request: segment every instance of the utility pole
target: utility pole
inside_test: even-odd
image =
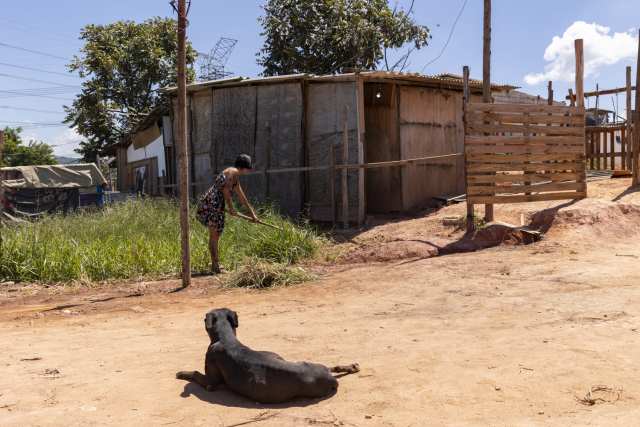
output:
[[[2,183],[2,175],[0,172],[0,219],[2,216],[2,212],[4,209],[4,189]],[[2,163],[3,154],[4,146],[4,131],[0,129],[0,166]],[[0,250],[3,242],[2,237],[2,231],[0,226]]]
[[[191,273],[189,231],[189,165],[187,135],[186,58],[186,43],[187,11],[186,0],[178,0],[178,40],[177,63],[177,84],[178,88],[177,97],[178,106],[176,115],[177,123],[176,144],[178,148],[179,178],[181,239],[182,255],[182,284],[183,288],[189,287],[191,280]]]
[[[633,136],[632,159],[633,176],[632,185],[637,186],[640,182],[640,170],[639,172],[640,154],[640,40],[639,38],[638,47],[638,55],[636,65],[636,80],[635,103],[635,107],[633,116]]]
[[[490,73],[491,55],[491,0],[484,0],[484,18],[483,41],[483,103],[491,103],[491,77]],[[494,208],[493,204],[485,204],[485,221],[490,222],[494,220]]]

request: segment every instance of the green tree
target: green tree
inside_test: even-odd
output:
[[[430,38],[430,30],[425,26],[416,24],[412,17],[412,5],[407,11],[389,6],[388,0],[267,0],[260,22],[263,27],[264,46],[258,54],[258,63],[264,67],[264,76],[300,73],[330,74],[349,68],[368,70],[377,69],[384,59],[387,70],[397,70],[404,67],[411,52],[426,46]],[[387,63],[386,51],[399,49],[411,42],[412,46],[394,66]]]
[[[22,128],[12,128],[6,127],[4,130],[4,141],[5,143],[2,158],[2,162],[0,162],[0,166],[20,166],[57,164],[52,147],[40,141],[31,141],[25,144],[21,136]]]
[[[65,107],[67,114],[65,121],[86,139],[76,151],[87,161],[95,161],[96,155],[101,153],[105,147],[119,141],[121,137],[132,130],[142,116],[166,100],[159,89],[176,83],[177,22],[173,19],[156,17],[140,23],[121,21],[106,25],[88,25],[81,31],[80,38],[85,43],[79,56],[75,57],[68,67],[71,72],[77,72],[84,80],[81,93],[77,96],[71,107]],[[192,65],[196,57],[196,51],[188,43],[187,62]],[[195,75],[190,66],[187,80],[192,81]]]

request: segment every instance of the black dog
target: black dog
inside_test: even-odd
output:
[[[331,369],[319,364],[303,362],[288,362],[275,353],[263,351],[254,351],[238,341],[235,330],[238,326],[238,316],[234,311],[224,308],[210,311],[205,318],[205,326],[211,342],[206,354],[204,375],[197,371],[183,371],[176,374],[176,378],[194,382],[210,391],[224,383],[230,390],[260,403],[281,403],[298,397],[315,398],[327,396],[337,391],[338,381],[330,372],[342,373],[344,375],[360,371],[358,365],[338,366]]]

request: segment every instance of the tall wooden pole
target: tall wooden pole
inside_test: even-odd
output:
[[[549,106],[553,105],[554,99],[553,83],[552,81],[548,81],[548,91],[547,102]]]
[[[627,66],[626,69],[626,131],[625,140],[626,148],[625,169],[632,170],[632,140],[632,124],[633,120],[632,99],[632,70],[631,66]]]
[[[576,106],[579,108],[584,108],[584,64],[583,43],[583,39],[576,39],[575,42],[576,74],[575,78],[576,92]]]
[[[189,236],[189,168],[187,132],[186,59],[186,39],[187,13],[186,0],[178,0],[178,41],[177,64],[177,74],[178,88],[177,99],[178,105],[176,117],[177,121],[177,139],[179,168],[180,208],[181,245],[182,247],[182,287],[190,286],[191,278],[190,247]]]
[[[640,39],[639,38],[638,47],[638,54],[636,66],[636,80],[635,103],[633,118],[634,118],[633,131],[632,165],[633,169],[633,184],[634,186],[639,184],[639,169],[640,139],[640,112],[639,110],[640,104]],[[639,35],[640,37],[640,30]]]
[[[468,234],[475,230],[474,215],[474,205],[469,202],[469,198],[466,173],[467,164],[466,159],[466,147],[463,147],[465,154],[464,159],[465,181],[465,189],[467,201],[466,230]],[[466,135],[467,105],[470,99],[469,78],[470,71],[468,66],[463,66],[463,114],[465,129],[465,133]]]
[[[483,42],[483,103],[491,103],[491,77],[490,73],[491,55],[491,0],[484,0],[484,19]],[[494,220],[494,209],[493,204],[485,204],[485,221],[490,222]]]
[[[576,97],[576,107],[584,109],[584,62],[583,39],[578,39],[574,41],[575,55],[575,75]],[[581,190],[586,196],[587,192],[587,184],[585,179],[581,184]],[[583,154],[586,160],[586,134],[584,134],[583,139],[584,143],[583,148],[584,149]],[[586,163],[582,166],[586,169]]]

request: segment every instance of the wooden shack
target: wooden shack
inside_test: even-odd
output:
[[[333,150],[336,164],[356,164],[392,161],[458,153],[463,151],[462,79],[456,75],[428,76],[383,72],[360,73],[323,76],[299,75],[247,79],[235,78],[193,84],[188,86],[189,138],[192,196],[200,194],[210,186],[216,173],[231,165],[238,153],[247,153],[254,158],[257,173],[243,178],[249,197],[258,202],[273,202],[286,214],[294,216],[303,214],[315,221],[330,221],[343,198],[340,172],[333,174],[328,169],[274,173],[265,173],[261,171],[301,167],[322,167],[330,164]],[[462,156],[424,163],[384,168],[349,170],[347,187],[350,221],[361,222],[367,214],[410,212],[432,205],[434,197],[464,194],[464,166]],[[492,90],[506,100],[515,86],[493,85]],[[472,97],[480,97],[483,83],[474,79],[470,83]],[[175,172],[167,176],[168,186],[177,183]],[[175,88],[166,91],[175,97]]]

